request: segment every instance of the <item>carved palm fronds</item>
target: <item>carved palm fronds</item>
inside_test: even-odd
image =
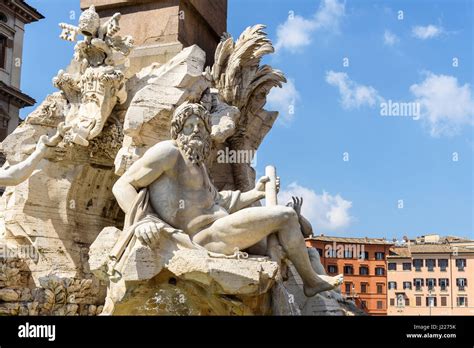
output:
[[[278,114],[277,112],[269,112],[264,109],[267,95],[273,87],[281,87],[286,80],[282,72],[267,65],[260,66],[261,60],[264,55],[274,52],[274,47],[264,31],[265,25],[255,25],[244,30],[236,42],[228,34],[224,35],[215,52],[215,61],[210,74],[214,87],[218,90],[219,96],[222,101],[239,109],[241,115],[235,121],[235,133],[227,141],[227,145],[234,150],[256,150],[266,134],[271,128]],[[254,186],[255,173],[249,164],[231,164],[233,176],[233,181],[228,183],[235,189],[246,191]]]
[[[220,97],[228,104],[238,107],[241,113],[237,128],[241,133],[246,127],[250,117],[249,112],[256,115],[262,110],[265,103],[265,99],[271,88],[282,85],[286,80],[282,72],[267,65],[260,66],[261,59],[264,55],[275,52],[272,44],[264,31],[265,25],[255,25],[244,30],[236,42],[228,34],[224,35],[215,52],[215,62],[211,71],[212,80],[219,93]]]

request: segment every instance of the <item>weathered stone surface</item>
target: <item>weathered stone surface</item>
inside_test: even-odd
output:
[[[278,267],[276,263],[268,260],[262,260],[262,258],[232,259],[212,257],[204,250],[178,250],[166,267],[171,272],[181,279],[192,281],[198,283],[202,286],[212,288],[217,294],[242,295],[259,295],[268,291],[273,284]]]
[[[125,136],[122,147],[117,156],[115,162],[116,173],[120,175],[124,173],[126,169],[150,147],[158,142],[171,138],[169,133],[171,116],[176,106],[187,100],[200,100],[205,89],[209,87],[209,83],[202,74],[205,60],[205,53],[198,47],[194,45],[185,49],[164,65],[154,64],[140,71],[129,83],[129,88],[136,90],[128,107],[124,122],[124,132]]]
[[[11,302],[17,301],[20,297],[20,296],[15,290],[7,288],[3,289],[0,289],[0,301]]]
[[[274,282],[278,267],[276,263],[256,257],[250,257],[246,259],[231,259],[211,257],[205,250],[181,250],[176,252],[172,259],[167,263],[165,270],[153,278],[144,282],[133,282],[126,285],[126,291],[121,299],[115,302],[113,311],[107,314],[121,315],[123,314],[146,315],[254,315],[271,314],[271,304],[269,290]]]

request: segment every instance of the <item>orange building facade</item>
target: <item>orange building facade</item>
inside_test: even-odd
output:
[[[328,275],[344,274],[344,282],[341,286],[341,291],[344,296],[354,301],[357,306],[365,311],[370,315],[387,315],[387,273],[386,258],[389,254],[389,249],[393,244],[383,239],[367,238],[353,238],[331,237],[322,235],[306,239],[307,246],[317,249],[321,258],[321,262],[325,269]]]

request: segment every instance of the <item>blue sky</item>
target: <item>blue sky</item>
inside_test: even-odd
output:
[[[267,25],[267,32],[277,48],[275,54],[266,58],[265,62],[283,71],[291,82],[271,94],[267,108],[280,111],[280,118],[259,149],[257,172],[262,175],[265,164],[275,164],[282,181],[281,200],[285,200],[294,193],[305,197],[303,212],[311,219],[317,234],[397,238],[434,233],[474,237],[473,208],[473,154],[474,150],[473,123],[473,6],[470,0],[421,1],[407,0],[388,1],[284,0],[229,0],[228,17],[228,31],[236,38],[248,26],[260,23]],[[29,0],[30,4],[42,12],[46,19],[28,26],[25,34],[22,89],[39,101],[54,90],[50,80],[72,57],[73,44],[60,40],[58,22],[76,23],[79,15],[79,1],[51,0]],[[381,116],[381,104],[390,101],[402,103],[414,103],[420,107],[419,116]],[[33,110],[23,109],[21,114],[25,116]],[[349,66],[343,66],[343,58],[348,58]],[[287,111],[292,104],[295,111],[292,115]],[[454,57],[458,64],[453,67]]]

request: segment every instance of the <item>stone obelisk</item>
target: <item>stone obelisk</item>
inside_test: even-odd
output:
[[[227,12],[227,0],[89,0],[81,0],[81,9],[85,9],[92,5],[94,5],[102,20],[106,21],[117,12],[121,12],[121,35],[130,35],[134,38],[136,47],[130,57],[131,61],[131,72],[136,72],[154,62],[163,63],[168,61],[185,47],[196,44],[206,52],[206,65],[212,66],[215,50],[222,34],[226,32]]]

